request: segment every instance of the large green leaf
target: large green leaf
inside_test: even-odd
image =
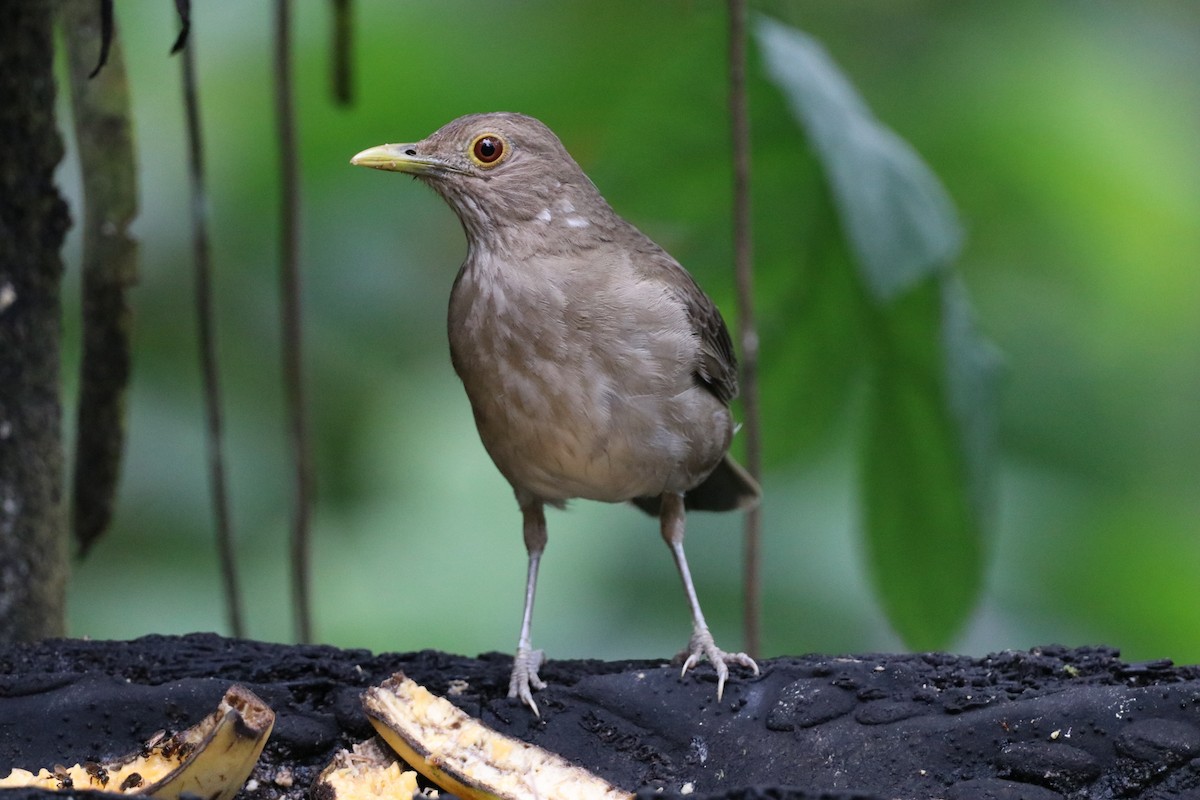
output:
[[[990,349],[978,341],[963,294],[932,278],[885,309],[872,308],[875,369],[867,403],[867,421],[862,467],[862,495],[872,577],[892,622],[908,645],[920,650],[945,646],[967,617],[980,590],[984,563],[983,530],[987,506],[987,468],[992,434]],[[952,329],[964,338],[948,344]]]
[[[800,31],[764,17],[759,17],[754,28],[768,75],[781,90],[823,164],[846,233],[866,284],[879,301],[891,300],[957,256],[963,237],[952,203],[941,184],[909,144],[879,122],[818,41]]]
[[[962,453],[967,492],[976,518],[986,524],[992,513],[993,466],[996,456],[998,386],[1001,360],[998,350],[980,331],[965,288],[956,274],[946,272],[937,279],[940,302],[940,321],[938,331],[945,388],[944,403],[953,421],[957,447]]]
[[[760,356],[761,391],[764,425],[771,434],[763,444],[767,464],[794,464],[798,457],[826,449],[846,428],[867,362],[866,330],[860,284],[855,276],[852,257],[838,228],[832,203],[815,173],[807,185],[817,188],[801,203],[805,210],[802,222],[797,214],[762,215],[757,232],[770,245],[756,250],[759,331],[765,345]],[[773,196],[786,196],[796,192],[795,185],[779,187]]]
[[[854,263],[868,343],[871,381],[867,399],[861,494],[868,553],[873,579],[894,627],[912,648],[944,647],[965,622],[981,589],[994,431],[995,355],[978,333],[966,294],[949,268],[962,242],[962,231],[945,189],[912,148],[875,118],[818,42],[801,32],[769,19],[758,19],[756,33],[767,71],[806,134],[823,168]],[[863,334],[848,317],[846,336]]]

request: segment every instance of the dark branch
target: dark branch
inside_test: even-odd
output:
[[[114,13],[113,0],[99,0],[100,36],[100,54],[96,66],[88,75],[89,79],[95,78],[108,61],[114,31],[113,18]]]
[[[175,41],[172,46],[170,53],[173,55],[183,50],[187,43],[189,36],[191,24],[191,7],[190,0],[175,0],[176,9],[181,22],[181,29]]]
[[[741,366],[742,406],[745,419],[746,469],[755,479],[761,481],[762,464],[758,374],[758,340],[754,315],[753,292],[754,288],[750,191],[750,140],[746,83],[746,9],[744,0],[729,0],[729,55],[730,89],[729,96],[733,161],[733,231],[739,338],[742,352]],[[744,534],[744,571],[743,576],[745,649],[752,657],[760,654],[761,603],[760,555],[761,527],[761,504],[746,512]]]
[[[297,639],[301,642],[312,641],[310,592],[310,523],[313,480],[303,381],[301,291],[299,267],[299,160],[292,86],[289,0],[276,0],[275,50],[277,131],[279,139],[281,166],[281,284],[283,372],[287,420],[294,470],[294,503],[291,548],[292,589]]]
[[[333,28],[332,76],[334,101],[340,105],[349,106],[353,100],[352,61],[353,31],[352,27],[353,17],[353,0],[332,0],[334,13]]]
[[[208,205],[205,177],[203,142],[194,61],[194,45],[183,52],[182,76],[187,132],[195,278],[194,285],[202,377],[206,417],[209,477],[218,555],[223,583],[228,621],[232,635],[241,639],[245,632],[225,472],[221,402],[212,291],[211,251],[207,225]],[[182,39],[186,35],[187,21],[185,17]],[[186,0],[177,0],[177,5],[186,5]]]

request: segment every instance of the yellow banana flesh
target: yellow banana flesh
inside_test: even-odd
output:
[[[377,732],[402,759],[440,787],[468,800],[628,800],[632,796],[554,753],[494,731],[444,699],[433,694],[399,672],[381,685],[367,689],[363,696],[364,709]]]
[[[404,767],[387,745],[376,737],[354,745],[352,750],[341,750],[318,777],[311,790],[311,800],[411,800],[418,790],[417,773]]]
[[[234,685],[225,694],[216,710],[192,727],[174,735],[157,734],[138,751],[106,763],[89,762],[68,767],[59,765],[36,772],[14,768],[8,776],[0,779],[0,788],[36,787],[54,790],[89,789],[114,793],[150,795],[161,800],[178,800],[186,795],[207,800],[231,800],[241,789],[258,759],[273,726],[275,714],[267,705],[245,687]]]

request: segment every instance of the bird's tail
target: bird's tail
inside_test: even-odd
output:
[[[686,510],[719,511],[745,510],[755,506],[761,500],[761,489],[753,477],[727,454],[704,481],[684,494]],[[644,497],[631,500],[634,504],[648,514],[658,516],[661,505],[661,497]]]

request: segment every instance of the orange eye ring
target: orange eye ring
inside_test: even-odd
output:
[[[490,168],[495,166],[503,160],[507,154],[507,146],[505,140],[497,134],[486,133],[478,136],[472,142],[469,153],[472,160],[478,165],[485,168]]]

